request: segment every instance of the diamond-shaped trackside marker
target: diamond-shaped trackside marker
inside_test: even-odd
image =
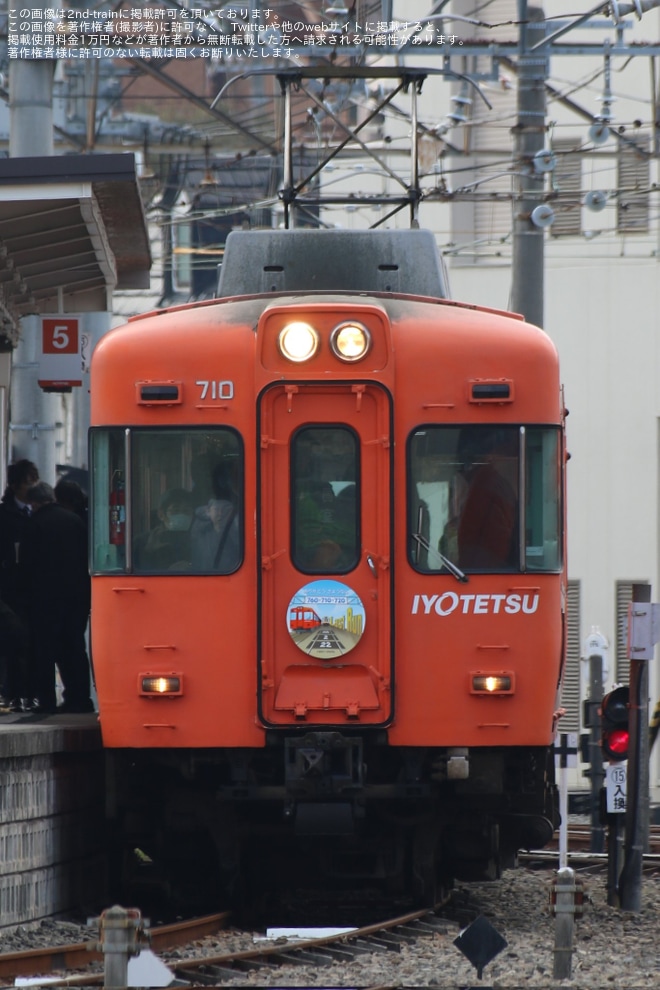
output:
[[[477,970],[477,976],[481,980],[484,967],[508,945],[506,941],[484,916],[480,916],[459,934],[454,943]]]

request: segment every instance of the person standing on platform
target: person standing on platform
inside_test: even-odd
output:
[[[31,710],[39,714],[91,712],[94,708],[90,696],[90,667],[86,649],[85,634],[90,608],[90,583],[87,560],[87,528],[77,515],[57,503],[52,486],[40,481],[26,492],[26,497],[32,508],[32,515],[27,528],[21,555],[21,565],[29,595],[32,638],[32,660],[31,681],[35,702]],[[64,689],[63,704],[56,710],[55,664],[59,669]]]
[[[28,704],[28,690],[29,598],[19,567],[20,554],[31,510],[27,500],[27,490],[39,481],[39,473],[35,464],[26,458],[9,465],[7,469],[7,486],[0,502],[0,598],[4,604],[3,612],[6,624],[10,625],[13,631],[12,635],[2,638],[0,672],[0,691],[2,695],[2,707],[15,711],[22,711]]]
[[[65,479],[60,479],[56,484],[54,488],[54,492],[57,503],[77,514],[87,526],[88,518],[88,498],[83,488],[76,481]]]

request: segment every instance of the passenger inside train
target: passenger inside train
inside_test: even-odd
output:
[[[237,507],[232,500],[225,498],[213,498],[203,507],[196,511],[190,535],[191,540],[192,570],[197,573],[229,573],[237,568],[240,561],[239,531]]]
[[[346,573],[354,567],[359,557],[359,523],[357,503],[358,447],[354,433],[344,426],[328,427],[313,426],[300,431],[293,440],[292,514],[293,560],[300,570],[310,573]]]
[[[517,459],[516,438],[515,433],[487,428],[468,433],[460,451],[460,473],[465,482],[465,486],[456,526],[457,562],[462,569],[488,569],[507,570],[514,569],[518,561],[517,532],[516,524],[518,515],[517,476],[507,468]]]
[[[161,498],[157,512],[158,522],[152,529],[138,536],[134,542],[133,552],[134,564],[140,571],[155,572],[171,570],[178,571],[190,569],[191,563],[191,543],[190,532],[193,521],[193,498],[191,492],[180,488],[173,488],[166,491]]]

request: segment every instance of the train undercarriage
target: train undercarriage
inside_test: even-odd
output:
[[[544,748],[473,749],[395,748],[387,746],[385,732],[379,738],[329,731],[310,731],[297,734],[270,733],[264,750],[116,750],[107,752],[108,819],[117,896],[139,896],[147,889],[158,890],[174,904],[194,910],[218,908],[220,904],[249,902],[257,891],[302,885],[339,886],[375,886],[432,906],[455,880],[497,879],[504,869],[515,865],[519,849],[543,847],[559,822],[552,754]]]

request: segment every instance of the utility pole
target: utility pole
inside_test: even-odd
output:
[[[70,462],[79,468],[87,464],[87,432],[89,425],[89,399],[86,375],[83,387],[77,387],[69,394],[47,394],[38,385],[41,346],[41,321],[39,316],[29,315],[20,320],[20,337],[12,358],[8,460],[27,458],[36,464],[42,479],[54,485],[57,479],[57,464]],[[53,124],[53,85],[56,59],[11,59],[9,84],[10,128],[9,157],[50,157],[54,155]],[[80,330],[87,342],[88,357],[95,344],[110,327],[110,314],[106,312],[85,312],[80,314]],[[88,126],[88,146],[93,147],[94,125],[90,118]],[[30,9],[45,9],[47,0],[38,0]],[[95,86],[90,96],[90,107],[94,106]],[[64,303],[60,297],[58,311],[63,313]]]
[[[542,327],[544,316],[544,230],[543,219],[531,220],[534,210],[542,204],[545,172],[535,169],[534,156],[544,148],[546,127],[546,108],[545,85],[548,73],[548,58],[542,53],[530,54],[530,49],[545,37],[546,27],[543,10],[538,7],[528,7],[527,0],[518,0],[519,38],[517,119],[513,129],[514,143],[514,181],[511,310],[523,315],[527,321]]]

